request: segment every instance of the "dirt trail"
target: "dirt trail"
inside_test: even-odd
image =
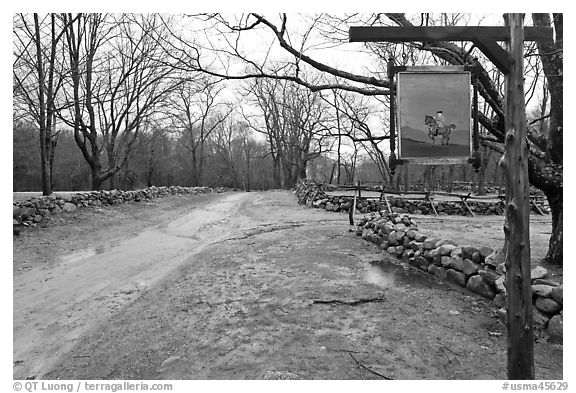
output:
[[[171,222],[147,229],[131,238],[117,239],[64,256],[61,262],[47,267],[33,269],[14,278],[14,360],[21,361],[23,366],[16,369],[15,377],[22,378],[32,375],[40,375],[51,368],[62,354],[70,350],[76,340],[111,310],[118,308],[161,280],[169,272],[210,244],[220,241],[237,228],[245,224],[245,220],[231,220],[236,214],[240,206],[249,198],[250,194],[230,194],[225,199],[216,201],[204,207],[196,209]]]
[[[142,230],[134,229],[134,219],[114,228],[96,228],[89,234],[95,239],[89,248],[80,249],[63,261],[14,272],[14,376],[21,379],[30,375],[52,379],[221,379],[290,378],[313,379],[438,379],[505,378],[506,348],[505,329],[496,319],[492,303],[405,267],[348,231],[347,216],[298,206],[292,193],[276,190],[272,192],[226,194],[212,203],[199,204],[194,198],[180,203]],[[548,343],[540,336],[536,345],[536,367],[538,379],[562,379],[562,347]],[[162,213],[166,200],[148,208],[148,214]],[[30,246],[23,242],[15,255],[15,264]],[[56,238],[50,246],[63,252],[67,245]],[[37,232],[38,239],[57,232],[57,228],[48,228],[46,233]],[[90,229],[90,218],[77,224]],[[89,236],[80,231],[78,239]],[[123,231],[131,234],[117,238]]]

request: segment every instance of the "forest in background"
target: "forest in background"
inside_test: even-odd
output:
[[[132,156],[125,167],[118,171],[116,189],[129,190],[153,186],[169,186],[174,185],[191,186],[195,184],[190,153],[183,145],[183,141],[164,132],[140,135],[134,147]],[[220,146],[217,140],[208,144],[203,176],[197,184],[213,187],[227,187],[245,190],[266,190],[275,188],[273,180],[273,162],[268,153],[269,147],[265,141],[258,141],[254,138],[248,140],[233,138],[229,146]],[[482,193],[478,188],[481,180],[470,165],[461,164],[449,166],[413,165],[398,168],[394,183],[385,187],[403,190],[436,190],[455,191],[459,188]],[[39,144],[29,142],[38,139],[38,131],[33,127],[22,124],[16,124],[13,131],[13,188],[15,192],[41,190],[42,182],[38,163],[40,154]],[[54,169],[54,191],[82,191],[90,189],[90,169],[75,142],[71,131],[61,131],[55,150]],[[337,182],[337,161],[323,155],[312,160],[307,167],[308,178],[320,183],[341,184],[349,185],[358,182],[374,184],[383,184],[377,165],[365,157],[353,167],[351,162],[341,165],[341,180]],[[491,154],[488,159],[484,182],[488,186],[503,187],[502,174],[498,167],[499,154]],[[105,184],[105,189],[110,189],[110,184]]]

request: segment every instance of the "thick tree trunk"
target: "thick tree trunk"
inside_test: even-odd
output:
[[[544,262],[558,266],[563,266],[563,195],[561,191],[560,192],[548,193],[546,194],[552,214],[552,231],[549,243],[549,248]]]
[[[153,171],[148,171],[147,176],[147,187],[151,187],[153,184],[152,179]]]
[[[531,14],[535,26],[554,26],[555,36],[554,42],[537,42],[543,69],[547,79],[547,85],[550,96],[550,103],[549,134],[547,148],[548,161],[545,168],[534,166],[531,175],[536,180],[535,185],[544,192],[547,197],[552,213],[552,232],[548,252],[545,258],[546,262],[559,266],[563,266],[563,253],[562,249],[563,241],[563,182],[562,178],[563,162],[563,13],[553,14],[552,20],[549,14]]]
[[[50,131],[47,127],[47,116],[45,102],[45,82],[44,65],[42,56],[39,20],[38,14],[34,13],[34,17],[35,31],[34,40],[36,47],[36,68],[38,79],[38,101],[39,108],[38,118],[40,143],[41,165],[42,194],[46,196],[51,194],[49,164],[49,155]]]
[[[112,175],[111,175],[109,179],[109,189],[112,190],[116,189],[117,187],[117,177],[116,173]]]
[[[306,178],[307,166],[307,162],[304,162],[300,164],[298,168],[297,181],[300,180],[305,180]]]
[[[192,167],[191,180],[192,184],[190,185],[195,186],[195,187],[199,185],[198,167],[197,160],[196,156],[194,152],[192,152]]]
[[[50,172],[48,154],[48,147],[46,144],[46,131],[42,125],[40,128],[40,143],[41,165],[41,169],[42,191],[43,195],[46,196],[51,194],[50,182]]]
[[[277,189],[281,188],[280,171],[279,164],[279,160],[277,157],[273,157],[273,180],[274,188]]]
[[[292,165],[286,163],[284,159],[281,159],[281,170],[282,174],[281,181],[282,181],[281,188],[284,189],[289,189],[292,187],[290,183],[291,183],[291,179],[293,175],[292,172]]]
[[[91,170],[91,181],[92,185],[91,187],[93,191],[98,191],[101,189],[102,183],[103,182],[100,177],[100,169],[92,165]]]

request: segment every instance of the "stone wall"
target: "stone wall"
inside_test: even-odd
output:
[[[493,250],[488,247],[481,247],[470,245],[458,245],[454,240],[429,237],[419,232],[416,224],[410,216],[393,213],[371,213],[364,216],[358,221],[356,232],[358,236],[377,245],[385,252],[403,260],[413,267],[436,277],[467,289],[472,292],[491,300],[499,308],[498,312],[503,323],[506,323],[506,295],[505,278],[506,270],[502,250]],[[555,339],[562,341],[563,331],[563,286],[559,283],[549,279],[547,269],[539,266],[531,270],[534,327],[544,329]]]
[[[406,262],[412,267],[459,286],[493,301],[498,310],[501,321],[506,324],[506,298],[504,257],[502,251],[474,245],[459,245],[453,240],[428,237],[419,231],[414,219],[403,213],[411,209],[400,210],[395,202],[392,213],[383,210],[382,202],[359,199],[357,203],[358,211],[366,214],[357,221],[356,235],[375,244],[385,252]],[[549,279],[547,269],[539,266],[531,270],[534,326],[539,329],[547,331],[552,338],[561,342],[563,335],[563,286],[559,283]],[[353,198],[332,197],[323,192],[319,186],[313,183],[302,182],[297,185],[295,190],[299,203],[331,211],[349,211]],[[475,203],[477,214],[502,214],[502,205],[481,206]],[[438,207],[443,206],[446,213],[456,211],[450,204],[439,203]],[[421,210],[422,214],[429,214],[429,211]],[[440,215],[442,210],[437,207]]]
[[[320,186],[312,182],[300,182],[295,186],[295,191],[298,197],[300,203],[309,205],[329,211],[347,211],[353,203],[353,197],[341,196],[332,196],[323,191]],[[388,197],[389,204],[392,212],[397,213],[422,214],[424,215],[435,214],[431,206],[429,201],[419,200],[408,200],[404,198],[394,197]],[[504,211],[504,205],[500,202],[488,202],[469,200],[466,202],[475,215],[502,215]],[[438,215],[468,215],[470,214],[462,202],[438,201],[433,201]],[[357,198],[356,209],[361,213],[376,212],[387,209],[385,201],[371,200],[364,198]],[[545,207],[539,207],[544,211]],[[533,205],[534,212],[538,213],[535,209]]]
[[[18,228],[22,226],[26,227],[31,226],[33,227],[45,220],[51,215],[63,212],[70,212],[82,207],[91,206],[111,205],[134,201],[134,202],[145,201],[170,195],[197,194],[212,192],[221,192],[226,189],[213,189],[206,187],[182,187],[178,186],[164,187],[152,187],[144,189],[125,191],[120,190],[80,192],[73,194],[62,194],[47,196],[36,197],[24,200],[13,202],[13,223],[16,234]]]

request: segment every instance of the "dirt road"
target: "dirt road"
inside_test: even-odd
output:
[[[98,209],[70,215],[46,228],[29,231],[14,241],[14,378],[81,379],[233,379],[280,378],[329,379],[393,378],[398,379],[439,379],[505,378],[506,347],[504,327],[496,321],[491,303],[392,262],[374,247],[348,232],[347,216],[298,206],[292,193],[278,191],[164,198],[144,206],[137,204]],[[543,379],[562,379],[562,347],[540,340],[536,345],[536,377]]]

